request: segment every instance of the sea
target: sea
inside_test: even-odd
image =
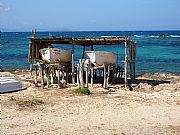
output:
[[[114,36],[125,36],[134,41],[137,45],[137,54],[136,61],[137,59],[136,70],[137,74],[152,73],[171,73],[180,74],[180,31],[72,31],[68,32],[64,31],[58,32],[37,32],[35,37],[48,37],[52,36],[57,37],[91,37]],[[32,32],[0,32],[0,67],[3,69],[29,69],[28,56],[29,43],[29,39],[32,35]],[[108,45],[100,46],[97,45],[93,48],[98,51],[107,51],[115,53],[118,55],[117,64],[123,66],[124,54],[124,45],[118,45],[106,46]],[[75,48],[75,61],[77,64],[78,60],[82,58],[82,54],[83,48],[76,45]],[[58,48],[66,49],[71,51],[73,45],[57,45],[53,45]],[[87,50],[90,48],[86,48]]]

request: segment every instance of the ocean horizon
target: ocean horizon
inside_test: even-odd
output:
[[[136,70],[138,74],[151,73],[162,73],[160,72],[180,74],[180,30],[174,31],[176,30],[170,31],[159,31],[45,31],[38,32],[37,30],[36,37],[49,37],[50,35],[56,37],[91,37],[114,36],[127,36],[137,44],[137,56],[136,60],[137,60]],[[0,67],[3,69],[29,69],[28,56],[29,39],[31,36],[31,32],[4,32],[0,31]],[[112,52],[118,54],[118,59],[116,63],[123,66],[124,54],[124,46],[117,45],[107,46],[100,46],[96,45],[94,48],[98,51],[107,51]],[[75,63],[81,58],[82,54],[83,47],[75,46]],[[55,47],[65,49],[71,51],[72,47],[71,45],[54,45]]]

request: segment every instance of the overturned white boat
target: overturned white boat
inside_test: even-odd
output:
[[[0,77],[0,93],[4,93],[16,91],[25,89],[22,84],[17,78],[13,77]]]
[[[115,65],[116,63],[117,55],[111,52],[97,51],[85,51],[85,57],[88,59],[90,59],[90,62],[94,64],[96,66],[102,66],[103,64],[110,65]]]
[[[71,61],[71,52],[70,52],[66,50],[55,48],[43,48],[45,49],[41,49],[40,52],[41,55],[43,60],[47,62],[47,63],[51,63],[51,64],[59,62],[67,62]]]

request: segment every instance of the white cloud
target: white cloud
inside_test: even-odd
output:
[[[6,12],[10,11],[10,7],[7,6],[1,3],[0,4],[0,13]]]

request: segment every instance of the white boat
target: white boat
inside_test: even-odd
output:
[[[41,49],[40,52],[41,55],[43,60],[47,62],[48,63],[52,63],[50,64],[57,63],[58,61],[61,62],[67,62],[71,61],[71,52],[70,52],[66,50],[55,48],[43,48],[45,49]]]
[[[102,66],[104,64],[112,65],[116,64],[117,55],[111,52],[97,51],[85,51],[85,57],[88,59],[90,59],[90,62],[94,64],[96,66]]]
[[[3,93],[16,91],[24,89],[22,84],[17,78],[13,77],[0,77],[0,93]]]

